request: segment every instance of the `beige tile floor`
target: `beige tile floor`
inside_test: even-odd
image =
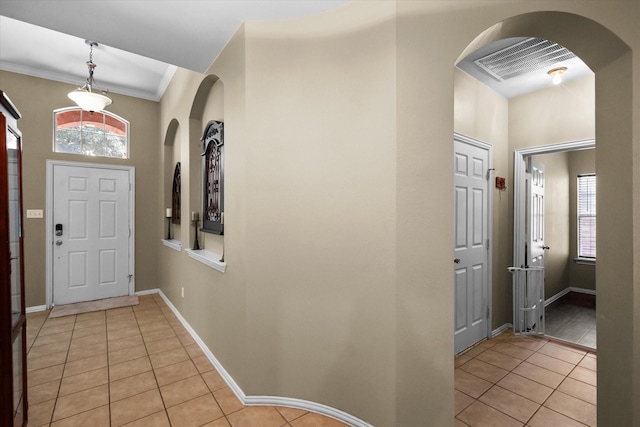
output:
[[[290,408],[266,406],[243,406],[226,384],[193,339],[158,294],[141,296],[139,305],[135,306],[50,319],[47,311],[27,314],[29,427],[48,426],[62,427],[75,426],[130,426],[159,427],[163,426],[256,427],[286,426],[295,427],[345,427],[343,423],[317,414]]]
[[[517,337],[508,331],[493,339],[485,341],[455,358],[455,426],[490,427],[514,426],[543,427],[575,427],[596,426],[596,354],[539,338]]]

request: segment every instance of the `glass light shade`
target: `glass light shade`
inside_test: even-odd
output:
[[[548,71],[547,74],[552,77],[552,82],[554,85],[558,85],[562,83],[562,79],[563,75],[567,70],[567,67],[557,67]]]
[[[78,89],[69,93],[68,97],[84,110],[94,112],[102,111],[105,107],[111,104],[112,100],[107,96],[97,93],[88,91],[84,89]]]

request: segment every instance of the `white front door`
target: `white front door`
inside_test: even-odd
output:
[[[66,304],[131,294],[130,283],[132,272],[131,218],[132,206],[130,170],[99,166],[68,164],[53,164],[52,171],[53,229],[49,230],[52,234],[53,304]]]
[[[455,342],[455,352],[458,353],[488,336],[489,303],[488,298],[489,293],[488,252],[489,196],[488,192],[489,148],[478,144],[456,138],[454,144],[454,262],[455,326],[454,330]]]

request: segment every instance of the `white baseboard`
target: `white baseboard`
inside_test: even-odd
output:
[[[492,339],[506,330],[509,329],[513,329],[513,325],[510,323],[506,323],[504,324],[498,328],[492,331],[491,336]]]
[[[330,417],[354,427],[373,427],[372,425],[358,418],[340,410],[321,404],[309,401],[293,398],[274,396],[247,396],[215,357],[209,349],[176,308],[159,288],[135,293],[139,295],[158,293],[163,300],[190,334],[239,400],[245,405],[250,406],[282,406],[314,412],[325,416]]]
[[[137,291],[133,294],[140,296],[138,295],[146,295],[160,293],[158,289],[150,289],[152,290],[147,290]]]
[[[26,307],[26,310],[25,308],[26,313],[32,313],[37,312],[44,311],[47,309],[46,305],[40,305],[38,306]]]
[[[206,345],[188,323],[177,309],[165,295],[162,291],[158,289],[158,293],[170,309],[171,309],[178,319],[200,347],[230,388],[242,403],[246,400],[246,396],[244,393],[230,375],[216,358]]]
[[[570,292],[582,293],[583,294],[596,295],[596,290],[574,287],[568,287],[549,298],[545,300],[545,307],[561,298]]]
[[[570,292],[570,287],[568,287],[549,298],[545,300],[544,305],[545,307],[561,298]]]
[[[270,396],[246,396],[244,403],[245,405],[266,406],[281,406],[304,410],[320,414],[337,420],[354,427],[373,427],[372,425],[358,418],[347,413],[331,407],[321,404],[304,400],[286,397]]]

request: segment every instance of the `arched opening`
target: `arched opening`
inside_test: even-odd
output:
[[[163,149],[164,158],[163,169],[164,173],[163,188],[163,197],[164,207],[172,211],[167,211],[168,222],[165,226],[165,238],[171,237],[172,240],[181,241],[182,230],[181,223],[181,214],[180,209],[176,209],[173,192],[174,186],[174,177],[177,167],[180,163],[181,155],[181,143],[178,132],[179,128],[179,124],[178,120],[174,118],[170,122],[167,128],[164,140]],[[181,202],[177,205],[181,206]]]
[[[189,173],[189,208],[184,208],[184,212],[199,212],[199,218],[203,219],[203,181],[202,154],[203,150],[201,138],[208,122],[214,120],[224,123],[224,85],[217,75],[207,75],[201,83],[194,98],[189,118]],[[201,247],[211,252],[222,255],[224,251],[224,236],[204,233],[198,235]],[[194,242],[195,234],[191,226],[189,243]]]
[[[583,60],[595,74],[595,138],[597,145],[595,167],[598,178],[598,215],[597,220],[598,238],[597,242],[598,264],[596,275],[598,298],[597,326],[598,330],[598,422],[607,425],[633,425],[632,405],[634,356],[637,349],[633,348],[634,337],[632,328],[623,327],[634,322],[633,237],[629,232],[633,227],[632,157],[632,101],[631,52],[628,46],[609,30],[595,21],[573,14],[557,12],[535,12],[506,19],[483,32],[463,51],[456,63],[489,43],[514,37],[537,37],[555,42],[567,48]],[[513,151],[508,156],[509,179],[513,177]],[[497,264],[511,263],[510,254],[504,254]]]

